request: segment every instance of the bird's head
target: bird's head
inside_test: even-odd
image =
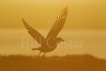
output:
[[[65,41],[61,38],[57,38],[56,40],[58,43],[62,41]]]

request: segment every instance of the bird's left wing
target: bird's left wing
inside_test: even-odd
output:
[[[51,37],[52,37],[56,38],[58,34],[61,30],[63,27],[67,17],[68,9],[67,7],[65,8],[61,11],[59,16],[57,17],[55,22],[53,26],[48,34],[46,38],[47,39]]]
[[[22,20],[24,24],[24,25],[28,31],[28,32],[38,43],[42,45],[45,40],[45,38],[37,31],[27,24],[23,18]]]

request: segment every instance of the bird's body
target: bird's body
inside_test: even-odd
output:
[[[63,27],[66,20],[67,14],[68,7],[67,9],[67,7],[65,8],[61,11],[59,16],[57,18],[53,26],[48,34],[46,38],[45,38],[38,32],[27,24],[24,20],[25,19],[22,19],[25,26],[28,31],[29,34],[40,44],[41,44],[41,47],[37,48],[33,48],[32,50],[39,50],[40,51],[39,55],[42,53],[40,52],[44,52],[44,54],[48,52],[50,52],[54,50],[57,46],[59,42],[64,41],[62,38],[58,38],[57,36],[59,32],[60,32]]]
[[[42,43],[42,46],[38,48],[34,48],[31,50],[38,50],[42,52],[46,52],[45,53],[53,51],[57,46],[57,44],[61,41],[65,41],[60,38],[56,38],[56,41],[54,37],[54,41],[52,38],[53,41],[49,43],[48,41],[50,40],[46,40],[44,43],[43,45]]]

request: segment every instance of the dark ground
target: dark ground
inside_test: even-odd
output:
[[[93,56],[91,55],[85,54],[83,55],[68,55],[60,57],[59,56],[45,57],[44,58],[35,56],[31,56],[17,55],[8,55],[10,56],[4,55],[0,55],[0,71],[106,71],[106,59],[101,59]]]

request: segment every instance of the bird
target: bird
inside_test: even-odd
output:
[[[65,7],[59,14],[55,20],[55,21],[48,34],[46,38],[41,35],[38,31],[34,29],[26,23],[26,21],[22,18],[23,23],[26,28],[28,31],[28,32],[33,38],[34,39],[38,42],[41,46],[37,48],[32,48],[33,52],[35,50],[39,50],[40,51],[38,55],[39,57],[42,52],[44,53],[43,56],[45,56],[45,53],[51,52],[51,51],[55,50],[58,44],[59,43],[63,41],[64,43],[64,40],[62,38],[58,37],[57,36],[61,30],[63,28],[67,18],[68,11],[68,7]]]

